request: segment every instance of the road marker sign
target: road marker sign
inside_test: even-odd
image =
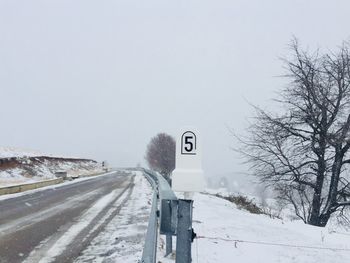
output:
[[[176,167],[173,173],[172,178],[172,187],[174,191],[191,193],[192,192],[199,192],[204,190],[204,183],[202,166],[201,161],[201,144],[199,132],[193,128],[182,128],[177,138],[176,149]]]

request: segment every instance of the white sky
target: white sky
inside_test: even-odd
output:
[[[334,49],[344,40],[349,40],[350,1],[290,0],[263,1],[259,0],[214,0],[138,1],[130,0],[78,1],[66,0],[32,1],[0,0],[0,113],[1,119],[0,146],[11,146],[37,149],[42,151],[106,160],[117,166],[134,166],[143,160],[145,148],[150,138],[160,131],[175,135],[179,127],[186,125],[197,126],[202,133],[204,154],[203,165],[207,175],[244,171],[229,147],[235,144],[226,127],[233,127],[237,132],[242,132],[252,111],[247,101],[264,106],[268,105],[286,80],[276,77],[282,73],[282,65],[278,58],[288,54],[287,45],[294,34],[303,44],[311,48]]]

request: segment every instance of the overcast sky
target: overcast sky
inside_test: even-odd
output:
[[[280,57],[288,54],[287,46],[294,34],[305,47],[327,50],[335,48],[350,37],[350,1],[290,0],[263,1],[259,0],[180,0],[138,1],[130,0],[78,1],[66,0],[32,1],[0,0],[0,145],[34,149],[46,152],[108,160],[112,164],[118,166],[134,166],[139,162],[144,163],[144,152],[149,139],[160,131],[175,135],[182,125],[196,126],[203,134],[203,166],[208,176],[233,172],[237,174],[244,170],[229,147],[236,146],[226,127],[231,127],[241,134],[253,112],[247,102],[267,106],[286,81],[278,76],[283,73]]]

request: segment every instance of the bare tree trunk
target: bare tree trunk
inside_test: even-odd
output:
[[[323,186],[325,174],[325,169],[326,169],[323,157],[319,159],[317,175],[316,184],[314,191],[312,203],[312,207],[310,217],[308,221],[309,224],[317,226],[320,226],[320,219],[321,201],[321,197]]]

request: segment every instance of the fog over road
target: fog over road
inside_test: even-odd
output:
[[[119,212],[124,203],[129,199],[133,189],[134,175],[123,171],[116,171],[108,174],[77,182],[31,193],[8,199],[0,200],[0,263],[33,262],[73,262],[90,243]]]

